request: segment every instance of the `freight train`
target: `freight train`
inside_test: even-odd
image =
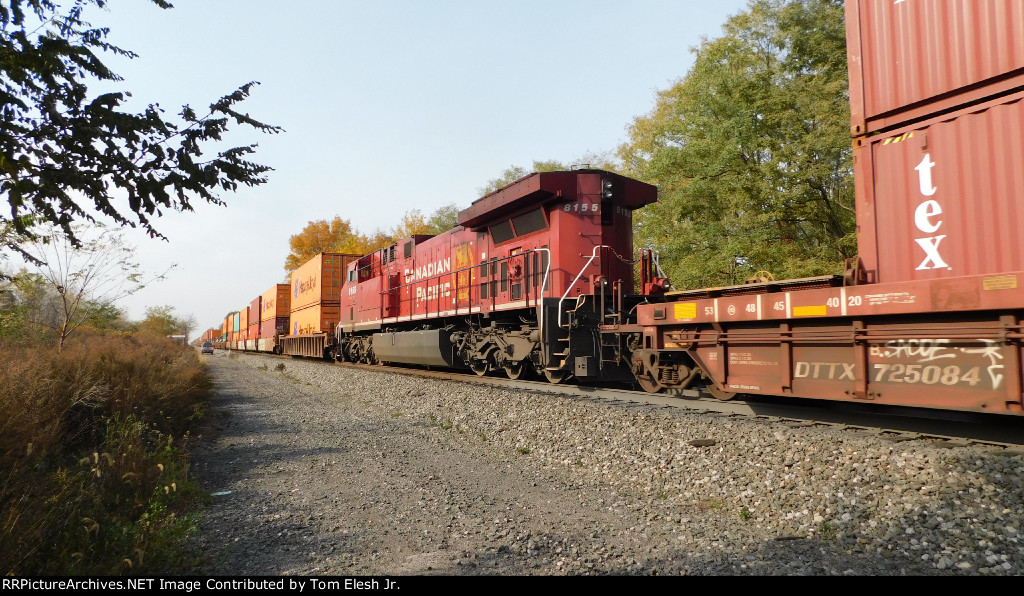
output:
[[[644,251],[633,261],[632,212],[658,199],[655,187],[613,173],[590,169],[533,174],[479,200],[459,214],[457,227],[439,236],[413,236],[368,255],[322,254],[296,272],[290,285],[275,287],[248,308],[263,313],[244,338],[240,312],[207,334],[226,346],[371,363],[396,363],[468,369],[482,376],[496,370],[514,379],[536,374],[552,382],[628,381],[652,392],[701,386],[722,400],[743,393],[1024,415],[1022,351],[1024,295],[1024,69],[1024,0],[999,2],[848,0],[846,8],[859,257],[848,261],[842,275],[676,291],[662,275],[653,251]],[[267,294],[275,295],[277,311],[267,311]],[[291,300],[291,310],[281,310],[282,298]]]

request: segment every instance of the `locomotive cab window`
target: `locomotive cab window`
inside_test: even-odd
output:
[[[512,218],[512,222],[516,237],[521,236],[544,229],[547,226],[542,207]]]
[[[492,238],[493,244],[499,244],[511,240],[514,236],[512,226],[510,221],[504,221],[489,228]]]

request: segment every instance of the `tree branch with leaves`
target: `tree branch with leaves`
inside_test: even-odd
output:
[[[223,149],[204,160],[204,152],[219,146],[232,125],[248,127],[262,133],[277,133],[283,129],[260,122],[237,108],[258,83],[250,81],[199,112],[185,104],[174,121],[155,102],[138,114],[121,109],[129,92],[90,94],[89,84],[123,80],[100,60],[103,53],[135,59],[136,55],[108,42],[109,29],[93,26],[83,19],[87,9],[107,7],[107,0],[76,0],[67,10],[51,0],[5,0],[0,3],[0,193],[7,198],[10,213],[0,215],[0,226],[11,226],[17,233],[33,236],[37,225],[56,225],[73,244],[79,243],[73,224],[82,221],[95,222],[97,212],[122,226],[141,227],[152,237],[164,238],[152,224],[165,210],[192,211],[195,200],[221,205],[220,193],[265,183],[270,167],[249,161],[256,144]],[[165,0],[150,0],[159,8],[172,8]],[[7,246],[23,253],[16,242]]]

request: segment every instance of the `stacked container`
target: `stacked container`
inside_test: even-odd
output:
[[[253,300],[247,308],[248,314],[248,318],[246,348],[247,350],[254,351],[258,349],[257,345],[260,338],[260,319],[262,296],[259,296]]]
[[[239,335],[237,339],[238,349],[246,350],[246,342],[248,338],[249,314],[249,307],[245,306],[238,312],[240,313],[239,320]]]
[[[340,318],[340,301],[345,272],[348,264],[358,259],[360,255],[336,253],[320,253],[298,268],[291,276],[290,317],[290,335],[308,335],[324,333],[332,334]]]
[[[949,0],[937,1],[847,0],[846,13],[858,226],[858,249],[868,281],[880,283],[938,279],[1024,270],[1024,245],[1018,231],[1024,227],[1024,209],[1018,207],[1024,188],[1024,44],[1024,0]]]
[[[287,335],[289,331],[290,295],[290,284],[277,284],[261,295],[260,338],[272,338],[278,335]]]

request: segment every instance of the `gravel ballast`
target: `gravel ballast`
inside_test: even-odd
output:
[[[1024,456],[990,447],[940,447],[923,440],[897,442],[845,431],[639,405],[611,405],[575,398],[339,367],[315,361],[220,353],[205,357],[217,384],[210,429],[195,445],[193,472],[214,497],[205,514],[199,546],[207,557],[203,573],[230,575],[873,575],[1019,575],[1024,567],[1020,506],[1024,499]]]

